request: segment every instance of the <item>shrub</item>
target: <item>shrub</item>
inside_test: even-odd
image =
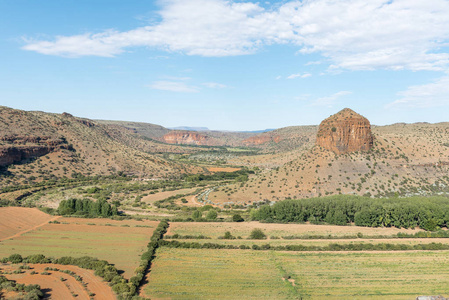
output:
[[[23,259],[21,255],[19,254],[13,254],[8,257],[8,261],[14,264],[19,263],[21,263]]]
[[[214,210],[209,210],[206,216],[206,219],[209,220],[216,220],[217,218],[217,212]]]
[[[249,238],[252,239],[265,239],[267,238],[265,234],[262,230],[263,229],[257,228],[256,228],[252,230]]]
[[[244,220],[241,216],[240,214],[234,214],[232,218],[233,222],[243,222]]]
[[[202,212],[198,210],[195,210],[192,214],[192,218],[195,220],[200,219],[202,216]]]

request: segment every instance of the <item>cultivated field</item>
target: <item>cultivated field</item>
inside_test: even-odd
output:
[[[419,295],[436,295],[441,294],[447,296],[449,292],[449,251],[421,252],[409,252],[331,253],[290,253],[274,252],[275,259],[285,268],[286,272],[290,272],[302,288],[302,293],[308,298],[317,299],[321,298],[332,299],[414,299]]]
[[[118,221],[103,219],[58,218],[59,224],[47,224],[36,229],[23,234],[17,237],[0,242],[0,257],[5,257],[15,253],[25,256],[33,254],[43,254],[46,256],[52,256],[57,258],[65,256],[79,257],[84,256],[90,256],[105,260],[115,265],[117,269],[124,271],[124,276],[128,278],[132,276],[134,270],[139,264],[141,254],[146,250],[146,246],[158,222],[129,220]]]
[[[394,252],[310,253],[241,250],[189,249],[175,249],[161,248],[158,252],[151,271],[149,283],[145,287],[146,294],[153,298],[192,299],[254,299],[258,298],[271,299],[346,299],[413,299],[420,295],[447,295],[449,283],[449,251]]]
[[[4,207],[0,207],[0,241],[16,236],[20,234],[31,230],[39,226],[48,223],[51,219],[56,219],[59,217],[54,217],[49,215],[42,212],[36,208],[5,207]]]
[[[44,298],[57,299],[94,299],[103,300],[115,299],[115,295],[110,286],[103,282],[101,278],[94,275],[94,271],[80,268],[75,266],[52,264],[28,264],[31,269],[23,270],[21,274],[8,274],[4,275],[10,280],[27,285],[32,284],[36,284],[40,285],[41,289],[44,293]],[[0,264],[0,271],[10,273],[19,269],[20,264],[11,265],[9,264]],[[73,276],[61,271],[68,270],[73,272],[82,278],[82,282],[76,280]],[[60,269],[60,271],[51,270],[47,271],[44,269],[47,267]],[[42,275],[43,272],[50,273],[47,275]],[[31,274],[31,272],[36,272],[36,274]],[[82,286],[84,282],[87,286]]]
[[[169,249],[162,248],[157,251],[157,256],[153,263],[148,283],[144,288],[145,294],[152,299],[156,298],[173,299],[293,299],[297,296],[295,289],[282,280],[282,276],[274,261],[268,257],[269,252],[230,250]]]
[[[252,222],[232,223],[226,222],[222,223],[212,222],[191,223],[187,222],[171,222],[168,230],[167,235],[179,234],[180,235],[202,235],[214,238],[218,238],[219,236],[223,236],[226,231],[237,237],[247,238],[255,227],[263,230],[268,237],[273,236],[281,237],[293,235],[298,236],[313,235],[328,236],[328,235],[341,237],[342,236],[355,235],[361,232],[364,236],[387,235],[394,235],[400,232],[405,233],[412,234],[423,230],[417,229],[379,228],[374,228],[355,226],[316,225],[310,224],[279,224]]]

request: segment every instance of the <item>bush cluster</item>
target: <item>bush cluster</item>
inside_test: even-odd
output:
[[[0,297],[2,290],[13,291],[19,292],[18,299],[28,300],[41,299],[44,295],[39,285],[33,285],[35,284],[28,285],[16,283],[15,281],[9,280],[5,277],[1,275],[0,276]]]

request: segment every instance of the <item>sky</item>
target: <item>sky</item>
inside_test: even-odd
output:
[[[449,0],[313,0],[293,1],[161,0],[157,1],[141,0],[0,0],[0,105],[26,110],[35,110],[58,113],[66,112],[86,118],[148,122],[168,127],[183,126],[201,126],[216,130],[257,130],[289,126],[318,124],[326,117],[348,107],[365,116],[376,126],[400,122],[449,122]]]

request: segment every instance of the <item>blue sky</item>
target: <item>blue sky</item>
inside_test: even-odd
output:
[[[393,1],[371,0],[250,1],[196,0],[127,1],[0,0],[0,104],[14,108],[61,113],[66,112],[87,118],[141,121],[171,127],[184,125],[226,130],[253,130],[298,125],[318,124],[323,119],[345,107],[349,107],[365,116],[374,124],[382,125],[398,122],[449,122],[449,2],[445,0],[409,0]]]

